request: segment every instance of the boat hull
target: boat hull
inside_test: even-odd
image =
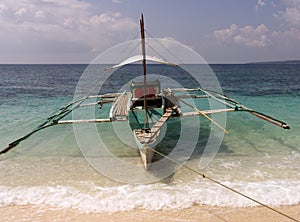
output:
[[[145,169],[148,170],[152,162],[156,147],[161,140],[163,139],[166,132],[167,125],[165,124],[167,120],[171,117],[173,113],[173,109],[167,109],[166,111],[156,122],[152,122],[151,127],[147,129],[134,129],[133,131],[135,140],[140,152],[143,162]]]
[[[150,132],[144,132],[140,130],[133,130],[134,137],[138,148],[140,153],[141,158],[145,169],[148,170],[151,166],[157,145],[160,143],[163,138],[166,131],[166,126],[162,126],[159,131],[155,135],[149,131]]]

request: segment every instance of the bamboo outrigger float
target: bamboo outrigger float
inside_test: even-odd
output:
[[[162,133],[167,121],[171,118],[191,116],[203,116],[223,131],[228,132],[224,128],[208,115],[229,112],[247,112],[255,116],[285,129],[289,129],[289,126],[284,122],[267,115],[251,109],[230,98],[222,94],[200,88],[184,88],[162,89],[159,81],[147,81],[147,66],[146,62],[149,61],[172,66],[177,65],[155,57],[146,55],[144,21],[142,16],[140,22],[142,55],[137,55],[126,60],[117,65],[108,68],[113,69],[136,62],[141,61],[143,69],[143,82],[131,82],[130,86],[131,92],[125,91],[122,93],[111,93],[99,95],[86,96],[76,100],[61,108],[56,114],[51,116],[43,123],[36,127],[33,131],[11,143],[4,149],[0,151],[0,155],[7,152],[29,137],[36,132],[54,125],[66,124],[89,123],[98,123],[120,121],[127,121],[132,131],[143,162],[144,167],[147,171],[150,168],[156,146],[161,141]],[[67,120],[63,119],[75,109],[87,106],[99,106],[100,108],[107,103],[112,104],[108,118],[90,119],[73,119]],[[209,98],[227,107],[223,109],[202,110],[187,102],[184,98],[205,98]],[[194,111],[188,112],[182,112],[181,107],[183,105],[190,107]],[[196,95],[193,94],[183,95],[182,92],[187,93],[194,92],[201,93]],[[92,103],[88,101],[97,99]]]

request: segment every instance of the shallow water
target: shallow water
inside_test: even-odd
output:
[[[182,167],[169,177],[162,179],[157,174],[146,171],[143,177],[158,178],[156,182],[148,184],[124,184],[103,175],[93,168],[80,151],[71,125],[50,127],[35,134],[5,155],[1,156],[0,167],[0,206],[36,204],[42,204],[55,207],[73,208],[89,212],[115,212],[140,208],[153,210],[185,208],[197,204],[203,204],[217,206],[253,206],[251,202],[218,186]],[[217,154],[209,165],[199,170],[199,164],[210,130],[208,121],[200,116],[200,136],[191,158],[186,162],[187,166],[197,169],[202,173],[267,204],[274,205],[291,205],[300,203],[300,136],[300,116],[297,112],[300,108],[300,66],[296,65],[212,65],[226,94],[247,106],[288,122],[291,126],[291,130],[283,130],[246,113],[228,113],[227,126],[228,131]],[[29,132],[61,107],[71,101],[78,80],[86,65],[0,65],[0,147],[4,148],[11,142]],[[113,127],[110,123],[96,126],[110,152],[123,162],[139,165],[126,172],[126,176],[137,182],[143,171],[137,150],[123,143],[112,132]],[[169,133],[160,145],[159,150],[169,150],[178,138],[176,134],[176,119],[168,126]],[[108,170],[123,172],[121,166],[107,165]],[[99,155],[94,160],[110,163],[109,157]],[[93,138],[87,138],[90,146],[98,142]],[[193,130],[193,119],[184,122]],[[189,146],[187,142],[180,148],[184,151]],[[93,155],[96,150],[90,150]],[[109,106],[103,109],[109,110]]]

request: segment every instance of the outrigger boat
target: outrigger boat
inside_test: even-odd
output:
[[[120,121],[127,121],[133,134],[137,146],[139,150],[144,167],[147,171],[150,168],[157,144],[161,141],[165,124],[169,119],[175,117],[198,116],[203,116],[208,119],[214,124],[226,132],[227,131],[208,115],[229,112],[244,111],[285,129],[289,129],[289,126],[284,122],[262,113],[251,109],[230,98],[220,93],[200,88],[162,88],[159,80],[147,80],[147,63],[148,61],[177,67],[177,64],[171,63],[157,57],[146,55],[144,22],[142,14],[140,21],[141,41],[140,40],[142,54],[130,58],[108,69],[114,69],[136,62],[141,61],[143,69],[143,81],[132,81],[130,84],[130,91],[125,91],[122,93],[109,93],[101,95],[97,95],[85,96],[76,100],[61,108],[56,114],[51,116],[31,132],[11,143],[4,149],[0,151],[0,155],[5,153],[36,132],[51,126],[62,124],[89,123],[96,123]],[[67,120],[63,119],[75,109],[89,105],[86,101],[96,98],[98,100],[91,105],[99,105],[100,109],[104,104],[108,103],[112,104],[108,118],[90,119],[73,119]],[[225,109],[217,109],[201,110],[197,107],[187,102],[184,98],[209,98],[224,105]],[[180,109],[183,105],[191,108],[193,110],[185,113]],[[183,95],[182,92],[196,92],[201,94],[195,94]]]

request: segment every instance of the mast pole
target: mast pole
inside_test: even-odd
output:
[[[143,59],[142,61],[143,67],[144,85],[144,89],[143,87],[144,93],[143,92],[144,96],[144,129],[146,129],[148,128],[148,124],[147,107],[147,103],[146,94],[147,96],[146,88],[147,84],[146,73],[146,57],[145,40],[145,36],[144,23],[143,14],[141,14],[140,25],[141,36],[142,52]]]

